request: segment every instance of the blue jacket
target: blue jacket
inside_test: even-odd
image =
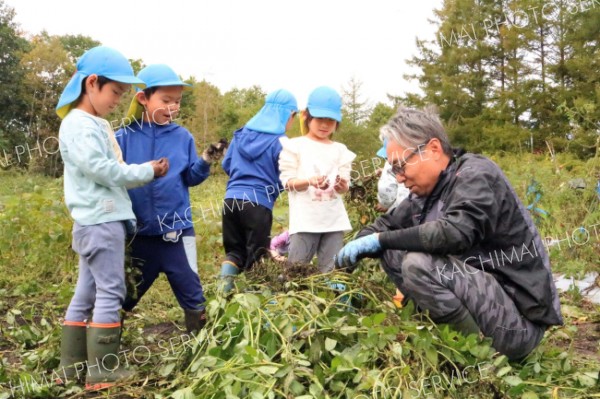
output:
[[[230,178],[227,184],[225,199],[236,199],[240,201],[257,203],[271,210],[276,200],[283,188],[280,182],[278,161],[282,146],[279,139],[285,135],[258,132],[245,127],[236,131],[222,163],[223,168]]]
[[[169,170],[166,176],[156,179],[151,183],[142,187],[128,190],[138,222],[138,235],[161,235],[170,231],[185,229],[193,226],[188,188],[200,184],[209,176],[210,165],[197,155],[194,139],[188,130],[174,123],[160,125],[142,121],[135,121],[131,124],[117,131],[116,138],[122,150],[124,161],[128,164],[137,164],[165,157],[169,160]]]

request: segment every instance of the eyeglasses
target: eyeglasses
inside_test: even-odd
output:
[[[421,154],[426,151],[424,149],[431,141],[430,139],[428,142],[418,145],[416,149],[413,151],[406,157],[403,156],[403,162],[399,163],[393,163],[391,169],[388,169],[388,173],[394,177],[399,176],[405,176],[405,168],[411,158],[417,154]],[[423,160],[422,156],[420,160]]]
[[[404,176],[405,174],[405,168],[411,158],[420,152],[419,150],[411,152],[411,153],[408,157],[404,158],[404,161],[398,164],[399,163],[392,164],[392,168],[388,170],[388,173],[395,177],[398,176]]]

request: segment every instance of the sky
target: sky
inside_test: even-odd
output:
[[[433,18],[433,10],[441,7],[442,0],[423,0],[406,4],[399,0],[305,0],[301,2],[282,0],[198,0],[194,2],[178,0],[106,0],[93,2],[82,0],[5,0],[6,4],[16,10],[16,21],[24,33],[35,34],[45,30],[52,35],[79,34],[88,36],[118,50],[131,59],[142,59],[145,64],[166,63],[185,79],[193,75],[197,80],[205,80],[217,86],[223,93],[235,87],[247,88],[258,84],[266,93],[283,87],[296,95],[300,107],[304,106],[311,90],[323,84],[342,92],[352,77],[362,83],[361,97],[372,106],[379,101],[387,102],[387,94],[397,95],[419,91],[417,83],[405,80],[403,74],[416,72],[404,62],[417,53],[415,39],[434,39],[435,28],[427,20]]]

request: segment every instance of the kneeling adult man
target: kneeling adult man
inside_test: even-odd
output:
[[[552,277],[548,255],[529,214],[500,168],[487,158],[452,148],[437,114],[431,109],[420,110],[401,108],[381,130],[382,139],[388,139],[387,156],[397,180],[410,190],[410,196],[390,213],[380,217],[371,225],[360,231],[356,239],[348,243],[337,255],[336,265],[351,269],[363,257],[380,257],[385,271],[399,289],[422,309],[427,310],[435,323],[449,323],[464,334],[481,332],[492,339],[494,348],[514,360],[523,358],[537,346],[549,326],[563,324],[559,300]]]

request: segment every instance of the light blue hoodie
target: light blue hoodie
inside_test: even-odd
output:
[[[64,183],[65,201],[73,219],[80,225],[91,225],[116,221],[122,221],[135,219],[130,200],[125,187],[143,184],[153,180],[154,172],[150,163],[139,165],[129,165],[119,162],[113,148],[110,136],[112,132],[107,121],[78,109],[72,109],[62,121],[59,132],[59,146],[64,165]]]

